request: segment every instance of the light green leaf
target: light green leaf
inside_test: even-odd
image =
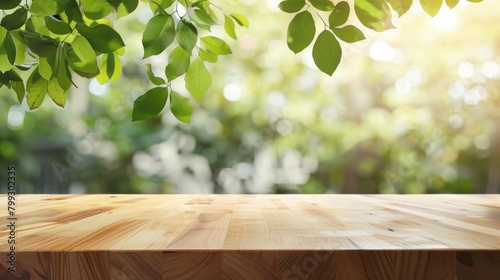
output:
[[[1,1],[0,2],[0,9],[5,10],[13,9],[14,8],[18,6],[21,2],[21,0],[3,0]]]
[[[211,63],[214,63],[218,61],[218,56],[214,54],[208,52],[201,48],[200,51],[200,57],[203,61],[207,61]]]
[[[335,7],[333,3],[329,0],[309,0],[310,3],[316,8],[322,11],[330,11],[334,10]]]
[[[168,80],[171,81],[185,73],[189,67],[190,63],[190,55],[182,47],[178,46],[169,54],[169,60],[168,64],[165,69],[165,73]]]
[[[112,27],[102,24],[98,24],[94,26],[90,27],[83,23],[77,23],[76,27],[81,35],[85,37],[95,51],[103,53],[110,53],[115,51],[125,46],[125,45],[121,37]]]
[[[333,28],[332,30],[337,37],[342,40],[348,43],[352,43],[360,41],[365,39],[365,37],[361,30],[360,30],[356,27],[352,25],[348,25],[340,28]]]
[[[318,68],[323,72],[331,76],[339,64],[342,56],[342,51],[339,43],[333,34],[327,30],[323,30],[319,35],[313,47],[312,55],[315,63]]]
[[[145,30],[143,34],[142,42],[144,49],[144,59],[152,55],[156,55],[162,52],[173,42],[175,35],[175,27],[173,18],[168,15],[160,14],[155,16],[148,22]]]
[[[146,64],[147,68],[147,74],[151,82],[156,85],[160,85],[165,84],[165,83],[164,79],[155,76],[152,70],[151,64]]]
[[[190,99],[185,97],[174,91],[173,90],[170,94],[170,108],[173,114],[178,120],[183,122],[189,124],[192,113],[194,109],[194,102]]]
[[[482,0],[467,0],[467,1],[475,3],[479,3],[484,1]]]
[[[447,6],[451,9],[455,7],[459,2],[459,0],[446,0],[446,2]]]
[[[50,33],[48,29],[45,24],[45,21],[43,17],[33,16],[27,20],[26,25],[26,30],[41,34],[42,35],[49,37]]]
[[[90,19],[94,20],[103,18],[110,14],[114,9],[114,7],[105,0],[80,0],[81,4],[83,7],[83,11],[86,16]]]
[[[192,50],[197,42],[198,36],[196,28],[193,24],[188,21],[184,19],[183,19],[178,22],[177,30],[175,35],[177,40],[177,41],[181,47],[185,50],[190,54],[191,54]]]
[[[40,76],[37,68],[32,73],[28,79],[26,88],[28,93],[27,94],[27,103],[30,109],[35,109],[39,107],[43,101],[47,92],[48,82]]]
[[[229,46],[226,42],[219,38],[212,36],[205,36],[207,37],[202,37],[201,40],[205,46],[205,50],[213,54],[218,55],[222,55],[231,54],[232,52]]]
[[[202,22],[210,26],[218,24],[206,11],[199,9],[194,9],[194,15]]]
[[[15,63],[18,64],[23,64],[25,60],[25,56],[26,48],[25,44],[14,38],[14,40],[13,40],[16,50],[16,54]]]
[[[85,37],[81,36],[77,36],[71,44],[72,50],[68,53],[68,57],[69,67],[76,71],[87,73],[86,77],[90,76],[92,77],[98,74],[99,70],[97,64],[96,56],[95,52],[90,44]]]
[[[15,61],[16,55],[16,49],[12,37],[8,31],[4,28],[0,26],[0,72],[4,72],[9,71],[12,67]]]
[[[193,97],[198,101],[203,97],[210,86],[212,82],[212,78],[210,73],[205,67],[202,59],[197,57],[192,63],[188,69],[186,74],[185,79],[186,88]]]
[[[284,0],[286,1],[282,1],[278,6],[283,12],[290,13],[295,13],[300,11],[305,5],[305,0]]]
[[[355,0],[355,12],[358,18],[364,26],[379,32],[389,29],[394,28],[394,26],[391,21],[392,14],[391,10],[388,5],[384,0]]]
[[[249,27],[249,23],[247,18],[243,15],[239,14],[232,13],[234,14],[230,14],[230,15],[240,26]]]
[[[114,82],[121,76],[122,68],[121,61],[116,53],[111,53],[109,54],[104,54],[102,57],[100,67],[100,73],[96,77],[97,81],[101,84],[103,84],[110,80]]]
[[[33,0],[30,7],[30,12],[34,14],[38,15],[43,18],[46,14],[54,15],[59,13],[62,11],[62,7],[57,3],[57,0]]]
[[[311,13],[307,11],[304,11],[299,13],[293,18],[288,27],[287,34],[287,42],[289,49],[296,53],[300,52],[310,45],[314,38],[316,30],[314,21]]]
[[[397,12],[399,16],[400,17],[408,11],[411,6],[413,2],[413,0],[386,0],[391,6],[393,10]]]
[[[329,16],[329,23],[330,27],[334,27],[342,25],[346,23],[348,19],[350,12],[350,7],[347,1],[341,1],[336,5],[334,10],[333,10]]]
[[[420,0],[420,3],[424,11],[431,16],[435,16],[439,11],[442,5],[443,1],[444,0]]]
[[[2,20],[0,24],[5,28],[8,30],[14,30],[19,28],[24,25],[27,19],[27,10],[23,7],[22,7],[12,12],[14,13],[5,16]]]
[[[168,98],[168,89],[163,87],[157,87],[147,91],[147,92],[136,99],[134,103],[132,115],[132,121],[136,121],[145,119],[156,116],[162,111],[165,106],[166,102]]]
[[[47,27],[52,33],[61,35],[71,33],[72,29],[69,24],[58,19],[51,15],[46,15],[45,18],[45,23]]]
[[[57,78],[52,78],[48,83],[47,88],[48,94],[55,104],[56,104],[61,107],[65,107],[65,102],[67,98],[67,92],[61,86]]]
[[[237,38],[235,31],[235,26],[234,22],[232,18],[226,15],[224,15],[225,20],[224,23],[224,27],[227,34],[232,38],[236,40]]]
[[[44,79],[49,80],[52,78],[53,73],[53,69],[57,68],[56,67],[55,62],[56,64],[56,54],[53,55],[49,57],[40,57],[39,60],[39,65],[38,70],[40,74]]]

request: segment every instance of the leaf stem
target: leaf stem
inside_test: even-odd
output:
[[[325,27],[326,30],[330,29],[330,27],[323,19],[320,15],[319,13],[316,13],[323,23],[324,23]]]

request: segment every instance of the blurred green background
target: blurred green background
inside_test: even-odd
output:
[[[101,85],[95,80],[76,79],[77,88],[72,88],[66,108],[57,108],[48,97],[40,108],[30,113],[25,103],[19,106],[14,93],[3,87],[0,91],[0,178],[5,183],[8,165],[16,165],[18,192],[23,193],[498,193],[500,189],[500,28],[498,22],[500,4],[493,0],[478,4],[462,3],[452,11],[445,6],[435,18],[428,17],[416,3],[406,16],[394,20],[398,28],[378,34],[364,29],[367,39],[355,44],[343,45],[344,53],[341,65],[331,78],[314,67],[310,48],[295,56],[287,47],[285,37],[287,25],[293,16],[277,10],[278,1],[242,0],[243,4],[219,3],[224,8],[247,15],[250,21],[250,29],[238,29],[238,41],[230,40],[233,55],[220,58],[218,63],[209,65],[214,81],[206,96],[196,108],[190,125],[179,123],[168,110],[159,118],[131,123],[132,102],[153,85],[148,82],[144,64],[149,62],[161,69],[168,57],[165,53],[142,62],[141,39],[145,24],[152,15],[147,7],[140,6],[132,16],[118,20],[115,25],[127,44],[122,77],[116,83]],[[185,95],[181,77],[172,86]],[[223,36],[223,29],[214,32]]]

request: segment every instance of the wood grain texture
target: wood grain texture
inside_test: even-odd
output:
[[[239,279],[500,279],[500,195],[306,195],[17,195],[16,273],[8,272],[7,245],[8,231],[4,229],[0,232],[0,240],[5,240],[0,250],[0,279]]]

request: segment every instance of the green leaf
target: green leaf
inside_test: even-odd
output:
[[[283,12],[290,13],[295,13],[300,11],[305,5],[305,0],[284,0],[286,1],[282,1],[278,6]]]
[[[15,61],[16,55],[16,49],[12,37],[8,31],[4,28],[0,26],[0,72],[5,72],[11,69]]]
[[[334,10],[335,7],[333,3],[329,0],[309,0],[310,3],[316,8],[322,11],[330,11]]]
[[[76,27],[80,34],[87,39],[90,44],[95,51],[103,53],[110,53],[115,51],[125,46],[125,45],[120,35],[111,27],[107,25],[102,24],[98,24],[90,27],[83,23],[77,23]]]
[[[48,57],[40,57],[39,60],[39,65],[38,70],[40,74],[44,79],[49,80],[52,78],[53,74],[53,68],[55,71],[56,67],[56,54],[53,55]]]
[[[88,74],[84,77],[92,77],[98,74],[99,70],[97,64],[96,56],[95,52],[90,44],[85,37],[81,36],[77,36],[71,44],[72,50],[68,54],[68,59],[69,67],[76,71]]]
[[[41,57],[47,57],[52,55],[57,51],[58,42],[50,37],[31,31],[24,30],[20,32],[21,36],[24,40],[31,51]]]
[[[218,55],[222,55],[231,54],[232,52],[229,46],[226,42],[219,38],[212,36],[205,36],[207,37],[202,37],[201,40],[205,46],[205,50],[213,54]]]
[[[173,42],[175,35],[175,30],[174,21],[172,17],[168,15],[160,14],[155,16],[148,22],[145,30],[143,34],[142,43],[144,50],[144,59],[152,55],[156,55],[162,52]]]
[[[217,62],[218,60],[218,56],[214,54],[208,52],[203,49],[200,49],[200,57],[203,61],[207,61],[213,63]]]
[[[43,101],[47,92],[48,82],[40,76],[40,75],[36,68],[32,73],[28,79],[26,88],[28,93],[27,94],[27,103],[30,109],[35,109],[39,107]]]
[[[115,82],[120,76],[122,71],[122,67],[120,59],[116,53],[112,53],[108,54],[104,54],[102,57],[100,67],[100,73],[96,77],[97,81],[101,84],[103,84],[110,80]]]
[[[469,2],[478,3],[483,2],[483,0],[466,0]]]
[[[18,64],[23,64],[25,60],[25,56],[26,48],[25,44],[20,41],[16,39],[14,40],[13,40],[16,50],[16,54],[15,63]]]
[[[234,14],[230,14],[230,15],[240,26],[249,27],[249,23],[247,18],[243,15],[239,14],[232,13]]]
[[[68,90],[71,87],[72,83],[72,76],[68,66],[68,59],[67,50],[65,46],[65,44],[61,44],[57,54],[56,61],[57,64],[58,62],[57,73],[57,79],[59,83],[59,84],[64,90]]]
[[[224,27],[227,34],[232,38],[236,40],[237,38],[235,31],[235,26],[234,22],[230,16],[224,15],[225,20],[224,23]]]
[[[459,0],[446,0],[446,2],[447,6],[451,9],[455,7],[459,2]]]
[[[203,97],[210,86],[212,82],[212,78],[210,73],[205,67],[203,62],[201,58],[196,58],[192,63],[188,69],[186,74],[185,79],[186,88],[193,97],[198,101]]]
[[[147,74],[151,82],[156,85],[161,85],[165,84],[165,80],[159,77],[155,76],[152,70],[151,64],[147,63],[149,64],[146,64],[147,68]]]
[[[30,63],[26,63],[19,65],[15,65],[19,70],[23,71],[27,71],[31,69],[33,67],[38,65],[38,62],[32,62]]]
[[[206,11],[199,9],[194,9],[194,15],[202,22],[210,26],[218,24]]]
[[[76,1],[77,0],[70,0],[64,7],[65,14],[67,15],[68,19],[70,22],[73,21],[81,23],[84,22],[83,19],[83,17],[78,4]]]
[[[360,41],[365,39],[365,37],[361,30],[360,30],[356,27],[352,25],[347,25],[347,26],[339,28],[333,28],[332,30],[335,35],[340,39],[348,43],[352,43]]]
[[[57,78],[53,78],[48,82],[47,87],[48,94],[51,99],[52,99],[54,103],[61,107],[65,107],[65,102],[67,98],[67,92],[61,86]]]
[[[289,49],[296,53],[300,52],[310,45],[314,38],[316,30],[314,21],[311,13],[307,11],[304,11],[299,13],[293,18],[288,27],[287,34],[287,42]]]
[[[72,29],[69,24],[58,19],[51,15],[46,15],[45,18],[45,24],[46,26],[49,30],[50,31],[55,34],[62,35],[67,34],[72,32]]]
[[[158,0],[156,1],[148,1],[150,4],[151,10],[152,10],[154,14],[161,13],[165,13],[165,11],[164,10],[170,7],[175,1],[176,0]]]
[[[45,16],[47,14],[53,15],[58,14],[62,11],[62,7],[58,4],[57,0],[33,0],[30,7],[30,12],[34,14],[38,15],[41,17]]]
[[[19,104],[20,102],[21,104],[25,94],[25,87],[22,78],[13,70],[15,69],[12,69],[5,73],[5,75],[10,79],[10,83],[11,87],[16,93]]]
[[[3,0],[1,1],[0,2],[0,9],[5,10],[13,9],[14,8],[18,6],[21,2],[21,0]]]
[[[319,35],[313,47],[312,55],[315,63],[318,68],[323,72],[331,76],[339,64],[342,56],[342,51],[339,43],[333,34],[327,30],[323,30]]]
[[[393,10],[397,12],[399,16],[400,17],[408,11],[411,6],[413,2],[413,0],[386,0],[391,6]]]
[[[171,81],[185,73],[189,67],[190,63],[190,54],[185,51],[182,47],[178,46],[169,54],[169,60],[168,64],[165,69],[165,73],[168,80]]]
[[[138,0],[124,0],[122,3],[126,10],[129,14],[136,10],[137,7],[139,2]]]
[[[45,24],[45,21],[43,17],[33,16],[27,20],[26,25],[26,30],[41,34],[42,35],[49,37],[50,33]]]
[[[22,7],[12,12],[14,13],[5,16],[2,20],[0,24],[2,26],[8,30],[14,30],[19,28],[23,26],[25,23],[27,19],[27,10],[23,7]]]
[[[394,26],[391,21],[392,14],[391,10],[388,5],[384,0],[355,0],[355,12],[358,18],[364,26],[379,32],[389,29],[394,28]]]
[[[198,36],[196,28],[193,24],[183,18],[183,19],[178,22],[178,24],[175,36],[180,46],[190,54],[191,54],[192,50],[197,42]]]
[[[170,108],[173,114],[178,120],[183,122],[189,124],[192,113],[194,109],[194,102],[190,99],[185,97],[174,91],[172,91],[170,95]]]
[[[157,87],[147,91],[147,92],[136,99],[134,103],[132,117],[132,121],[136,121],[145,119],[156,116],[162,111],[165,106],[166,102],[168,98],[168,89],[163,87]]]
[[[103,18],[110,14],[114,9],[114,7],[105,0],[80,0],[83,7],[83,13],[90,19],[96,20],[99,19]]]
[[[442,5],[443,1],[444,0],[420,0],[420,3],[424,11],[428,14],[433,17],[434,16],[438,13]]]
[[[330,27],[334,27],[342,25],[346,23],[348,19],[350,12],[350,7],[347,1],[341,1],[336,5],[334,10],[333,10],[329,16],[329,23]]]

